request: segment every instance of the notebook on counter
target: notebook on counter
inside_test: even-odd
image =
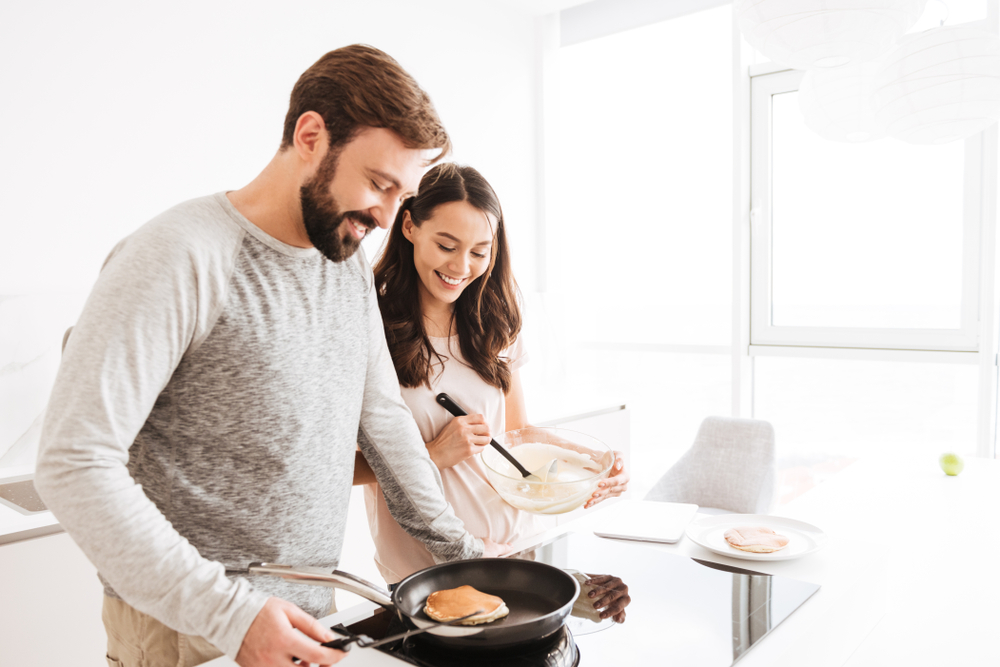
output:
[[[676,543],[683,537],[686,527],[694,517],[698,508],[697,504],[660,502],[637,500],[623,500],[594,518],[593,531],[598,537],[660,543]]]

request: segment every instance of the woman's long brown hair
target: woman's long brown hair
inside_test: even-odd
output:
[[[389,348],[400,384],[405,387],[430,386],[434,358],[438,358],[425,331],[419,292],[419,277],[415,269],[413,245],[402,233],[404,211],[408,211],[417,227],[430,218],[437,207],[450,202],[465,201],[497,221],[487,272],[468,285],[454,304],[453,325],[459,340],[460,351],[466,362],[485,382],[507,393],[511,385],[511,371],[508,361],[500,356],[514,341],[521,330],[520,293],[513,277],[501,206],[494,190],[478,171],[470,167],[448,163],[438,165],[426,173],[419,185],[418,195],[407,199],[400,208],[390,232],[385,246],[374,267],[375,284]]]

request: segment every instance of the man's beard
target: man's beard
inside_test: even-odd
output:
[[[314,177],[300,188],[300,203],[305,229],[311,243],[328,259],[334,262],[341,262],[351,257],[360,248],[360,242],[350,229],[345,233],[342,227],[358,222],[370,230],[377,226],[376,221],[367,213],[360,211],[341,212],[336,200],[329,192],[329,186],[334,174],[337,155],[328,155]]]

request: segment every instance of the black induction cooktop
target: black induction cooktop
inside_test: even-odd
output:
[[[450,653],[421,643],[418,637],[379,648],[407,663],[432,667],[466,664],[501,665],[539,665],[592,667],[622,664],[651,665],[655,664],[700,667],[730,667],[818,590],[818,585],[781,576],[774,576],[685,557],[633,542],[603,539],[588,533],[568,533],[518,556],[593,575],[610,574],[623,579],[631,598],[624,623],[598,622],[572,616],[560,632],[520,649],[501,654],[478,656]],[[348,626],[346,630],[378,638],[403,630],[392,614],[381,613]]]

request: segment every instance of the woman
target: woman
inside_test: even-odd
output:
[[[420,183],[418,195],[403,202],[373,273],[390,352],[401,384],[401,392],[424,437],[431,458],[441,472],[445,495],[470,533],[507,545],[540,531],[535,516],[507,505],[489,485],[479,454],[493,436],[528,425],[518,368],[528,359],[520,339],[521,321],[518,290],[512,274],[502,211],[494,190],[474,168],[442,163],[428,172]],[[365,484],[365,498],[371,532],[376,546],[376,562],[386,582],[395,583],[417,570],[436,564],[424,546],[404,532],[390,514],[368,463],[358,452],[354,483]],[[618,452],[612,474],[587,503],[587,507],[624,491],[629,479]],[[449,393],[471,414],[453,418],[434,400],[439,392]]]

